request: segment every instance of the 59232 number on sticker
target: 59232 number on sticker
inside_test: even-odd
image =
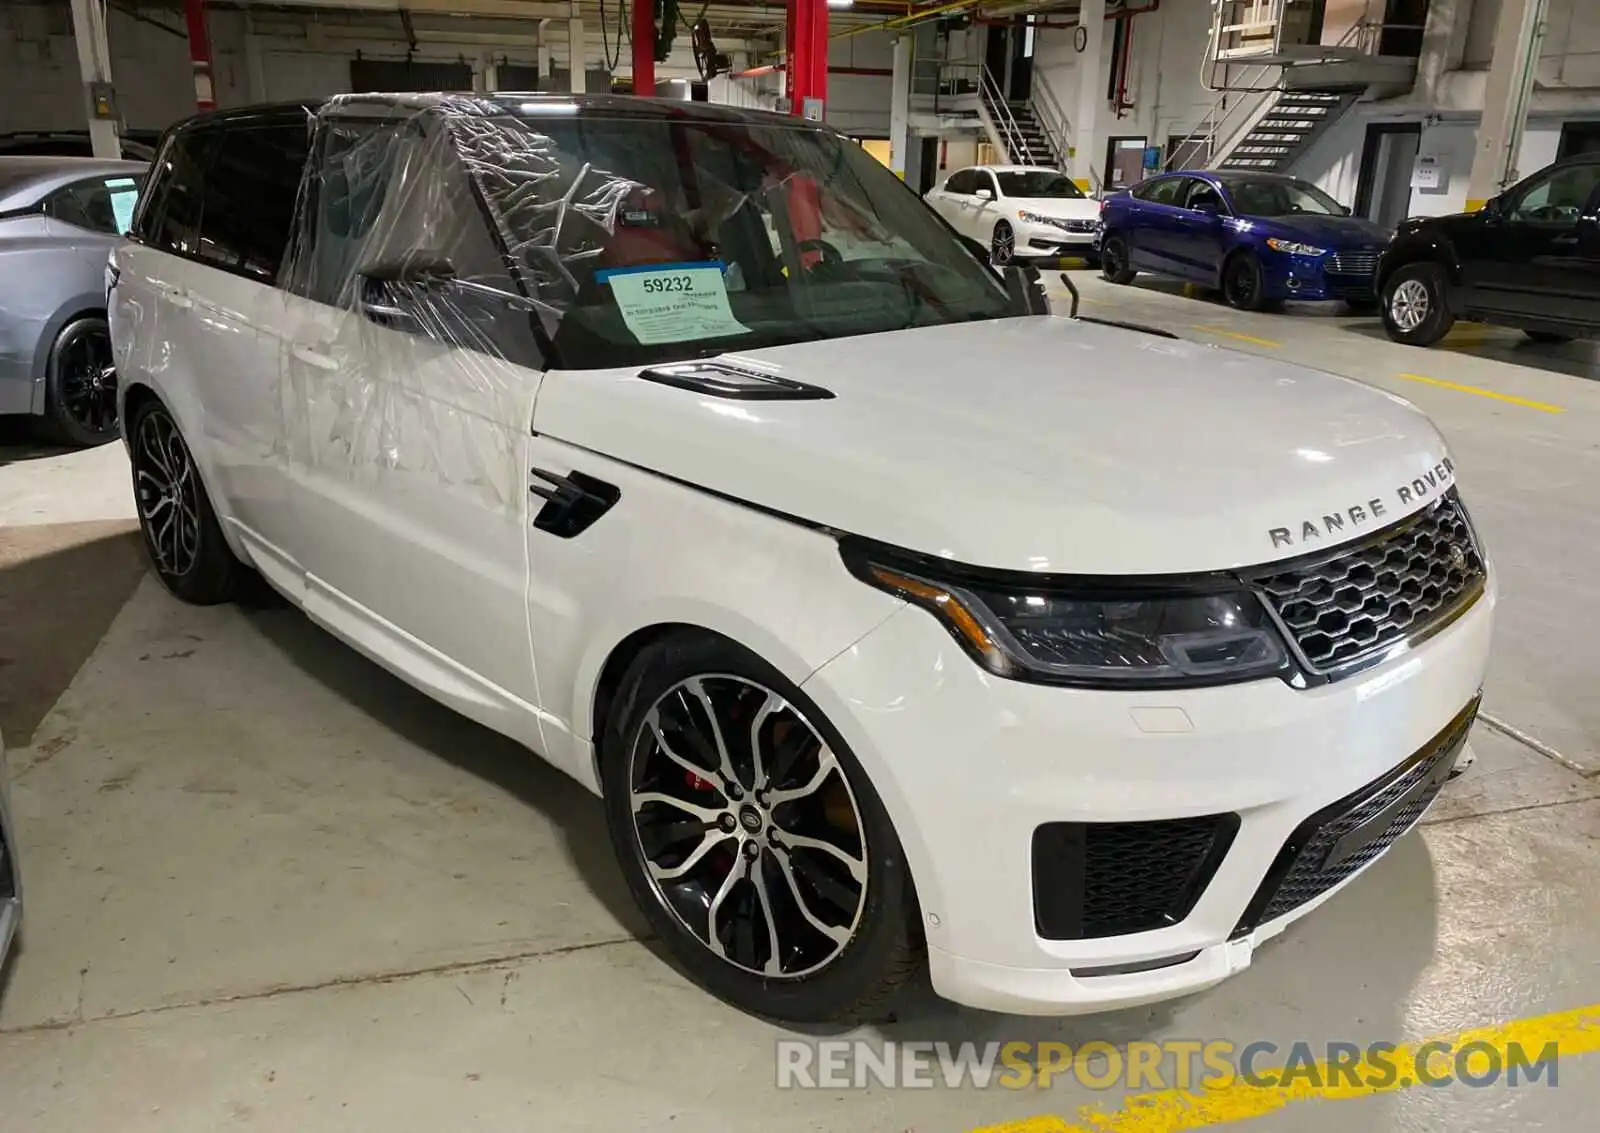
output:
[[[642,290],[647,293],[689,292],[695,290],[693,277],[689,275],[673,275],[647,278],[642,281]]]

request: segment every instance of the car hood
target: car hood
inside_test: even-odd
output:
[[[1288,238],[1305,240],[1328,248],[1371,247],[1386,244],[1391,232],[1381,226],[1362,218],[1350,217],[1302,216],[1259,218],[1255,221],[1264,228],[1279,232]]]
[[[1021,570],[1093,574],[1175,573],[1229,568],[1281,560],[1375,529],[1436,498],[1454,476],[1442,441],[1427,419],[1403,399],[1347,379],[1255,356],[1080,320],[1039,317],[951,325],[798,344],[729,356],[727,360],[826,388],[833,398],[789,401],[733,400],[640,379],[636,370],[551,371],[540,389],[533,426],[541,434],[813,523],[969,564]]]
[[[1085,198],[1015,198],[1007,197],[1004,204],[1045,216],[1066,219],[1093,220],[1100,216],[1100,203],[1096,200]]]

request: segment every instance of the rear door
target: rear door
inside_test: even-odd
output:
[[[974,199],[973,194],[977,186],[977,170],[965,169],[952,174],[948,179],[938,199],[937,206],[942,217],[963,236],[970,236],[970,212]]]
[[[1600,163],[1582,163],[1548,170],[1511,190],[1496,213],[1485,216],[1456,240],[1468,307],[1524,321],[1547,321],[1560,324],[1600,325],[1600,216]]]

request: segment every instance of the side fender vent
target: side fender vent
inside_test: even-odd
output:
[[[535,468],[531,472],[530,491],[546,501],[533,520],[533,526],[563,538],[572,538],[580,534],[605,514],[620,498],[620,490],[614,485],[577,471],[565,475]]]
[[[755,370],[717,362],[690,362],[664,365],[645,369],[638,375],[643,379],[678,388],[731,400],[812,400],[831,399],[835,396],[830,390]]]

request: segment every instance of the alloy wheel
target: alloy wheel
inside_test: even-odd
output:
[[[1231,305],[1243,309],[1248,309],[1254,301],[1256,293],[1256,279],[1254,270],[1247,259],[1240,257],[1234,261],[1228,276],[1228,295]]]
[[[201,528],[198,477],[191,457],[173,420],[164,409],[151,409],[140,418],[133,448],[134,479],[139,513],[157,568],[168,577],[181,577],[192,571],[199,553]]]
[[[1003,266],[1010,263],[1014,253],[1015,245],[1015,239],[1014,232],[1009,225],[1001,224],[996,229],[993,236],[991,257],[994,264]]]
[[[1431,298],[1427,286],[1419,279],[1405,279],[1398,284],[1391,295],[1389,309],[1390,316],[1396,328],[1407,333],[1415,331],[1427,318],[1431,309]]]
[[[799,708],[756,681],[729,675],[704,675],[687,678],[668,689],[647,712],[630,748],[629,782],[633,836],[656,899],[703,946],[730,965],[768,979],[795,979],[817,973],[837,959],[852,941],[865,910],[869,868],[863,816],[837,757]]]
[[[108,435],[115,432],[117,425],[116,388],[109,335],[105,327],[87,319],[81,324],[69,329],[57,347],[54,361],[58,371],[57,385],[62,409],[79,428],[92,435]]]

